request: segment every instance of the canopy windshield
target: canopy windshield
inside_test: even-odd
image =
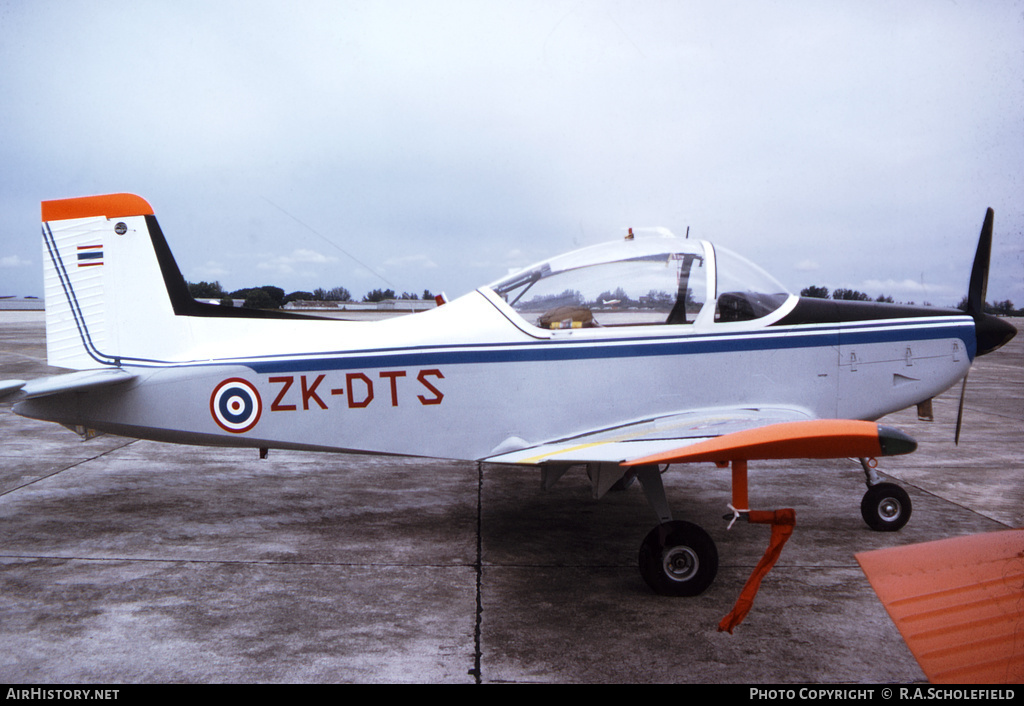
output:
[[[783,285],[758,266],[733,252],[716,246],[715,250],[717,274],[716,287],[717,293],[715,313],[715,321],[720,323],[753,320],[768,315],[784,304],[790,295]]]
[[[641,240],[630,240],[590,248],[556,258],[511,275],[491,285],[492,289],[528,321],[543,328],[570,328],[654,324],[689,324],[695,320],[707,299],[707,277],[704,248],[700,242],[661,237]]]
[[[766,315],[783,304],[788,296],[782,286],[759,268],[729,251],[714,249],[704,241],[684,240],[673,237],[653,237],[605,244],[567,254],[514,273],[489,286],[531,324],[547,329],[578,328],[658,324],[689,325],[696,322],[706,303],[718,293],[714,320],[724,322],[750,320]],[[712,251],[717,262],[717,277],[708,271]]]

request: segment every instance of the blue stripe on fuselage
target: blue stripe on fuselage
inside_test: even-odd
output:
[[[973,362],[977,349],[976,329],[973,320],[966,317],[959,321],[939,325],[934,328],[926,326],[903,326],[896,324],[896,330],[892,330],[893,324],[877,322],[862,324],[845,324],[840,328],[842,345],[849,345],[900,342],[959,338],[964,344],[969,360]]]
[[[576,360],[652,357],[814,348],[836,348],[840,345],[904,342],[959,338],[972,361],[976,348],[973,323],[969,320],[938,324],[931,318],[926,324],[898,324],[891,321],[853,324],[827,328],[797,327],[750,333],[693,335],[670,337],[600,340],[544,341],[515,344],[484,344],[386,349],[358,352],[341,352],[316,357],[264,359],[238,362],[261,374],[307,371],[311,372],[363,368],[518,362],[550,362]]]

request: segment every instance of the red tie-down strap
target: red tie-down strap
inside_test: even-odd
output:
[[[763,578],[776,563],[786,542],[792,534],[795,524],[795,510],[786,508],[774,511],[750,511],[747,518],[750,523],[771,524],[771,534],[769,546],[744,586],[731,612],[723,618],[718,627],[718,631],[727,631],[732,635],[734,628],[741,623],[750,610]]]

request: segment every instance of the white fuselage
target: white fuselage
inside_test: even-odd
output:
[[[129,436],[185,443],[334,450],[475,459],[672,415],[772,407],[802,418],[873,419],[931,398],[965,376],[977,349],[973,318],[950,312],[872,305],[839,315],[795,297],[752,263],[709,242],[662,237],[628,239],[575,251],[532,266],[430,311],[378,322],[269,318],[194,303],[147,203],[131,195],[78,199],[44,205],[43,246],[49,364],[104,376],[102,386],[57,380],[44,397],[38,388],[14,408],[20,414]]]
[[[765,406],[791,408],[816,418],[874,419],[925,400],[950,387],[967,372],[973,355],[974,327],[970,317],[951,316],[776,326],[761,321],[677,326],[633,326],[547,330],[529,324],[490,289],[483,288],[434,310],[379,322],[226,320],[178,317],[181,337],[195,343],[176,360],[120,361],[123,368],[140,376],[124,386],[24,402],[19,413],[131,436],[186,443],[315,449],[473,459],[486,458],[509,442],[530,445],[682,411]]]

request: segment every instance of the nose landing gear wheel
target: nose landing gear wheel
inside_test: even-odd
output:
[[[644,540],[639,550],[639,569],[646,583],[658,594],[669,596],[697,596],[709,587],[717,574],[718,562],[717,548],[709,535],[700,526],[684,521],[670,521],[655,527]]]
[[[898,531],[909,521],[912,511],[911,501],[908,494],[899,486],[891,483],[879,483],[868,488],[862,500],[861,509],[863,519],[872,530],[879,531]]]

